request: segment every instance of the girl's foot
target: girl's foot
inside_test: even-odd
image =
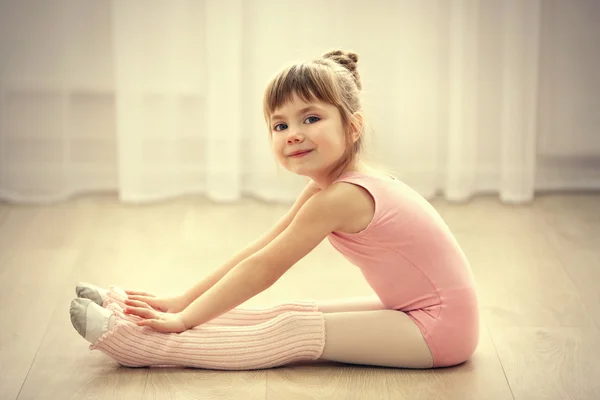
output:
[[[76,287],[76,293],[78,298],[88,299],[92,301],[100,306],[102,306],[107,296],[108,290],[102,288],[89,283],[83,282],[79,282]]]
[[[82,298],[78,298],[71,301],[70,312],[70,316],[73,326],[81,336],[85,338],[89,342],[93,344],[106,332],[113,327],[115,320],[113,316],[113,312],[100,306],[90,299]]]

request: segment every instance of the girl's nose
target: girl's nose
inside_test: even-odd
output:
[[[297,130],[295,131],[290,131],[287,140],[287,142],[291,144],[292,143],[298,143],[302,142],[304,137],[301,131]]]

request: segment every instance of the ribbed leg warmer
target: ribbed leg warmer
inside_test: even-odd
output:
[[[245,370],[269,368],[280,366],[295,362],[316,360],[322,354],[325,342],[325,322],[323,313],[316,311],[300,311],[284,312],[267,321],[252,325],[241,325],[229,326],[204,324],[182,333],[160,333],[149,327],[138,327],[132,319],[125,316],[117,303],[108,304],[106,308],[113,311],[116,324],[89,348],[101,350],[122,365],[132,367],[157,366],[177,366],[224,370]]]

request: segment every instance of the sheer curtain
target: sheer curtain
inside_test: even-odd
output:
[[[55,202],[89,191],[116,191],[123,202],[140,203],[202,193],[215,201],[232,201],[247,195],[271,201],[291,202],[306,180],[277,167],[271,152],[260,104],[265,83],[279,68],[291,62],[313,58],[335,47],[359,53],[370,159],[387,168],[428,198],[441,194],[452,201],[464,201],[479,193],[496,193],[503,202],[529,202],[539,190],[600,188],[600,114],[596,110],[600,89],[599,3],[591,1],[513,0],[494,2],[471,0],[376,0],[308,0],[303,2],[264,0],[83,1],[79,0],[17,0],[0,2],[0,200],[31,203]]]

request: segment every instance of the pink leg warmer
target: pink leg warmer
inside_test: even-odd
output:
[[[208,322],[204,325],[236,326],[253,325],[266,322],[286,312],[315,312],[319,311],[317,303],[308,301],[297,301],[286,303],[264,309],[236,308]],[[126,306],[124,302],[126,298],[119,289],[115,287],[111,287],[103,304],[105,308],[110,304],[116,303],[123,310]],[[125,318],[131,319],[131,315],[124,315]]]
[[[90,346],[91,350],[98,349],[113,358],[122,365],[132,367],[159,366],[178,366],[209,369],[228,370],[245,370],[270,368],[300,361],[310,361],[318,359],[323,351],[325,343],[325,321],[322,312],[308,311],[284,312],[269,320],[255,325],[236,326],[202,325],[179,334],[168,334],[160,333],[148,327],[139,327],[131,319],[125,318],[117,304],[109,304],[107,308],[113,311],[116,324],[95,343]]]

